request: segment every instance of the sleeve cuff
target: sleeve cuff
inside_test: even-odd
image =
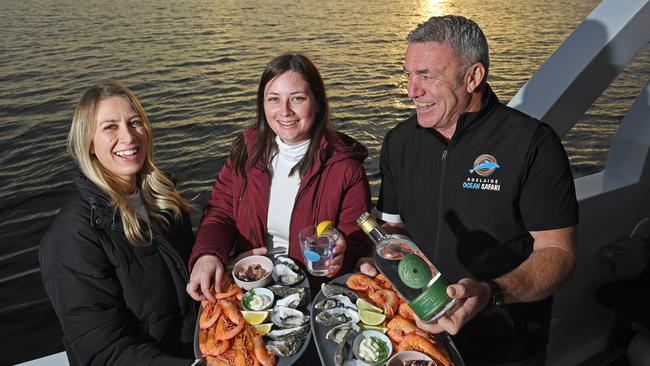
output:
[[[379,211],[377,208],[374,208],[372,214],[375,217],[385,222],[391,223],[394,224],[402,224],[403,222],[400,215],[398,214],[390,214]]]

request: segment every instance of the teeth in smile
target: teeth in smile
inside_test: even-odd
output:
[[[427,108],[435,105],[435,103],[429,102],[430,103],[425,103],[414,101],[416,108]]]
[[[138,148],[133,148],[135,149],[128,150],[124,150],[115,152],[115,155],[122,157],[125,157],[134,155],[138,152]]]
[[[300,120],[290,121],[282,121],[276,120],[278,123],[284,126],[291,126],[298,123],[299,121]]]

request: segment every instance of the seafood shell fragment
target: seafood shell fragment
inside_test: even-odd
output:
[[[272,273],[273,280],[278,284],[289,286],[295,285],[303,281],[305,277],[300,272],[300,270],[296,271],[293,270],[288,266],[284,264],[275,262],[278,263],[274,265]]]
[[[270,351],[277,356],[281,356],[285,357],[294,355],[299,350],[302,345],[302,339],[295,337],[286,340],[280,341],[268,341],[266,344],[266,349]]]
[[[326,339],[333,341],[338,344],[342,342],[347,338],[348,334],[353,334],[354,337],[361,331],[360,327],[353,323],[345,323],[334,327],[326,334]]]
[[[340,294],[347,296],[352,302],[356,302],[358,297],[354,291],[342,286],[324,283],[323,283],[321,287],[322,293],[327,297],[329,297]]]
[[[357,309],[356,305],[351,301],[349,297],[341,294],[337,294],[339,295],[334,295],[326,298],[318,303],[314,305],[314,308],[318,310],[326,310],[334,308],[349,308],[356,311]]]
[[[267,336],[274,340],[280,340],[285,341],[294,338],[299,338],[304,336],[309,330],[309,324],[305,324],[300,326],[291,328],[281,329],[274,330],[268,333],[267,332]]]
[[[332,326],[347,323],[358,323],[360,319],[358,313],[352,309],[344,308],[334,308],[332,309],[325,310],[318,314],[315,319],[317,322],[326,326]]]
[[[298,310],[291,308],[283,306],[277,306],[274,310],[271,315],[271,321],[276,325],[282,328],[291,328],[299,326],[305,324],[309,321],[309,317]]]
[[[281,299],[276,301],[276,307],[282,306],[285,307],[293,308],[295,309],[301,306],[305,298],[305,292],[303,291],[301,292],[295,293],[287,296]]]

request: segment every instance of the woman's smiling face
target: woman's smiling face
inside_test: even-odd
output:
[[[287,71],[268,82],[264,91],[264,109],[266,120],[271,128],[282,141],[287,144],[297,144],[311,138],[311,130],[314,124],[317,108],[315,98],[308,84],[301,75],[293,71]]]
[[[91,154],[95,155],[104,169],[124,180],[131,188],[135,188],[137,174],[141,169],[146,158],[149,143],[143,120],[134,109],[127,98],[119,96],[101,97],[98,103],[95,116],[95,130],[91,147]]]

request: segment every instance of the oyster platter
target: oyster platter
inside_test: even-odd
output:
[[[381,274],[373,278],[358,273],[341,276],[322,286],[315,298],[311,310],[311,321],[314,339],[322,365],[328,366],[383,365],[389,361],[390,365],[406,365],[465,366],[449,335],[432,335],[416,327],[410,307],[400,298]],[[415,362],[406,361],[407,354]]]
[[[220,293],[215,293],[216,303],[212,303],[206,300],[202,301],[195,330],[194,350],[197,358],[203,358],[208,365],[256,364],[286,366],[291,365],[299,359],[306,349],[311,336],[309,312],[307,308],[311,301],[311,296],[308,282],[304,272],[295,261],[287,257],[279,257],[273,262],[266,256],[249,256],[235,264],[232,277],[224,275]]]

